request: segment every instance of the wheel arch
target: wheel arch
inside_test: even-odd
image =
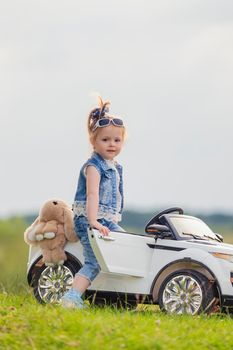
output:
[[[221,300],[221,295],[222,295],[220,286],[216,277],[212,270],[210,269],[204,264],[196,260],[194,260],[190,258],[185,258],[187,259],[180,259],[168,264],[161,269],[157,274],[154,279],[151,286],[150,293],[152,295],[152,299],[154,303],[158,303],[158,295],[161,285],[167,276],[179,270],[191,270],[196,271],[208,278],[208,280],[212,282],[213,284],[216,296]]]

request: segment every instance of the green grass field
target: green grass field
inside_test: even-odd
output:
[[[231,333],[233,326],[233,320],[230,315],[220,314],[214,314],[209,316],[203,315],[193,317],[185,316],[166,315],[160,312],[158,308],[141,306],[136,310],[119,310],[112,308],[103,308],[91,307],[84,311],[64,310],[59,306],[41,305],[36,302],[26,282],[26,268],[28,247],[23,241],[23,233],[27,224],[21,219],[17,218],[0,222],[0,350],[29,349],[55,349],[108,349],[180,349],[233,349],[233,338]],[[225,231],[225,241],[231,242],[232,233]]]
[[[23,349],[94,349],[107,349],[165,349],[217,349],[232,350],[233,346],[232,328],[233,321],[229,315],[195,316],[166,316],[159,311],[142,310],[136,311],[118,310],[109,308],[100,308],[92,307],[86,310],[65,310],[58,306],[41,306],[29,295],[14,295],[0,294],[0,349],[6,350]]]
[[[26,224],[23,219],[19,218],[15,218],[7,220],[0,220],[0,291],[13,292],[17,293],[23,291],[27,287],[26,278],[26,273],[28,253],[28,246],[24,242],[23,237],[23,233],[26,227]]]

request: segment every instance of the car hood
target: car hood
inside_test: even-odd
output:
[[[231,244],[211,241],[207,241],[194,239],[192,240],[186,241],[187,245],[191,248],[191,247],[194,248],[195,246],[200,248],[209,252],[219,252],[229,254],[233,254],[233,245]]]
[[[231,244],[214,241],[208,240],[200,240],[196,239],[182,240],[173,240],[161,239],[157,239],[156,244],[156,246],[165,249],[173,250],[176,251],[188,249],[193,249],[193,248],[202,250],[208,252],[218,252],[226,254],[232,254],[233,256],[233,245]]]

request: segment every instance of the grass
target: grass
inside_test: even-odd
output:
[[[28,253],[28,245],[24,243],[23,234],[25,230],[27,225],[25,221],[21,218],[15,218],[4,220],[0,220],[0,291],[11,292],[15,292],[17,293],[23,291],[27,286],[26,277],[26,273]]]
[[[0,350],[33,349],[99,349],[103,350],[120,349],[132,349],[136,350],[151,349],[181,349],[220,349],[229,350],[233,348],[232,328],[233,321],[229,315],[221,315],[215,314],[210,316],[202,315],[193,317],[189,316],[166,315],[157,310],[144,309],[137,311],[118,310],[110,308],[102,308],[92,307],[86,310],[64,310],[60,306],[42,305],[38,304],[30,294],[17,295],[2,293],[0,297]]]

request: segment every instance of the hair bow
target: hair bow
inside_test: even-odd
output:
[[[104,117],[105,113],[109,112],[109,108],[106,106],[105,106],[101,108],[97,108],[92,111],[91,116],[91,117],[93,120],[97,120],[101,118],[102,117]]]

